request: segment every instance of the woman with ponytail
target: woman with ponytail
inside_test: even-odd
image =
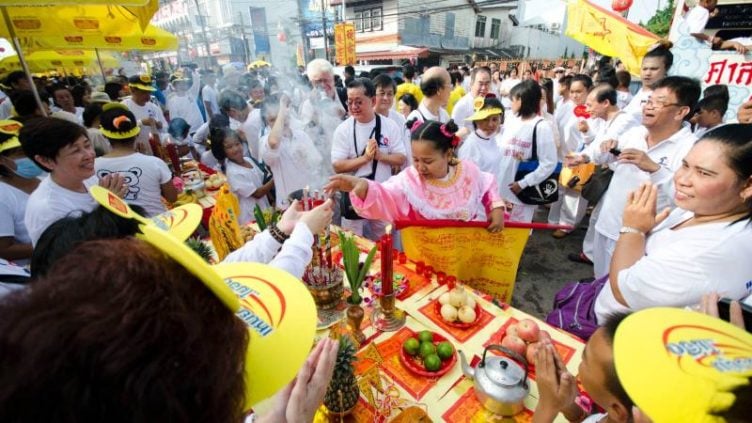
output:
[[[411,134],[413,165],[382,183],[342,174],[332,176],[325,190],[329,192],[338,191],[348,192],[353,206],[361,217],[391,221],[407,219],[416,219],[478,221],[489,221],[488,231],[497,232],[503,228],[504,214],[504,203],[501,199],[494,176],[481,171],[472,162],[456,159],[455,152],[460,140],[456,133],[459,126],[452,120],[444,124],[436,121],[422,121],[414,119],[406,122]]]
[[[160,158],[145,155],[135,151],[134,145],[141,129],[134,115],[123,105],[119,103],[110,103],[103,106],[103,111],[100,117],[101,126],[100,131],[109,141],[112,146],[112,151],[96,159],[95,164],[96,175],[101,178],[111,174],[120,174],[128,188],[123,198],[127,203],[142,206],[150,217],[167,211],[162,201],[163,196],[168,202],[174,202],[177,198],[177,191],[172,182],[172,175],[166,164]]]

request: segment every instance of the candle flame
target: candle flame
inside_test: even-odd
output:
[[[387,234],[391,234],[392,230],[392,226],[393,225],[389,224],[385,227],[385,233]]]

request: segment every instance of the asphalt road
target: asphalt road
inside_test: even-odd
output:
[[[542,319],[551,310],[554,296],[567,282],[592,277],[592,266],[573,262],[567,259],[568,253],[578,253],[582,247],[582,243],[587,227],[587,215],[585,221],[580,227],[562,239],[556,239],[551,236],[551,231],[534,231],[530,238],[522,256],[512,300],[512,305],[517,308]],[[545,223],[547,212],[546,208],[540,208],[534,219]]]

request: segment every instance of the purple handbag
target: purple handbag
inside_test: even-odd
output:
[[[594,310],[595,300],[605,284],[608,280],[608,274],[594,280],[582,280],[575,282],[570,282],[557,292],[554,298],[554,308],[546,317],[547,323],[586,340],[593,334],[598,327],[596,316]]]

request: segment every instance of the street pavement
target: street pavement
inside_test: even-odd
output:
[[[581,251],[582,243],[587,227],[587,215],[581,227],[562,239],[556,239],[551,236],[552,231],[534,231],[527,244],[522,257],[513,294],[512,305],[517,308],[539,318],[544,319],[547,313],[551,310],[554,296],[567,282],[592,277],[593,266],[573,262],[567,259],[567,254]],[[540,207],[534,221],[546,222],[547,209]]]

